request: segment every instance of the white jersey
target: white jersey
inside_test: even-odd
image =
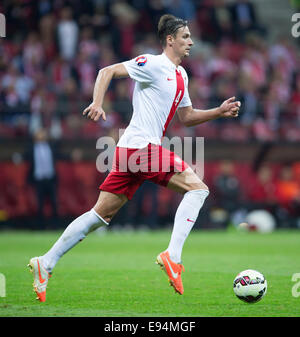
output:
[[[133,109],[133,114],[130,123],[123,134],[120,138],[117,146],[129,148],[144,148],[150,143],[160,145],[161,139],[165,134],[166,130],[178,107],[192,106],[188,91],[188,77],[184,68],[180,66],[176,67],[163,52],[161,55],[155,55],[147,54],[139,56],[136,58],[123,63],[132,79],[136,81],[132,99]]]

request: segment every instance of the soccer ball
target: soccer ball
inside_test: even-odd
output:
[[[241,272],[235,277],[233,284],[233,290],[235,294],[239,299],[248,303],[254,303],[260,301],[265,295],[267,291],[267,281],[263,275],[259,272],[254,270],[249,269]]]

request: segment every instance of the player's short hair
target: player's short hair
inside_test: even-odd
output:
[[[166,45],[166,37],[169,35],[173,35],[175,38],[177,32],[179,28],[187,26],[187,21],[176,17],[170,14],[164,14],[160,19],[158,23],[158,35],[160,42],[164,48]]]

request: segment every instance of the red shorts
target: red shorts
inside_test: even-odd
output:
[[[142,149],[136,149],[116,147],[114,155],[112,169],[104,181],[99,188],[101,190],[117,194],[124,194],[130,201],[134,194],[141,184],[146,180],[148,180],[160,185],[166,186],[171,178],[175,173],[184,171],[190,166],[177,155],[159,145],[148,144],[148,146]]]

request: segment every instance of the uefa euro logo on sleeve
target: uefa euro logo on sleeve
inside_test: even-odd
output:
[[[0,273],[0,297],[6,297],[6,280],[4,275]]]
[[[4,14],[0,13],[0,37],[6,37],[6,19]]]
[[[137,60],[135,60],[138,66],[144,66],[146,64],[147,60],[146,56],[140,56],[135,59]]]

